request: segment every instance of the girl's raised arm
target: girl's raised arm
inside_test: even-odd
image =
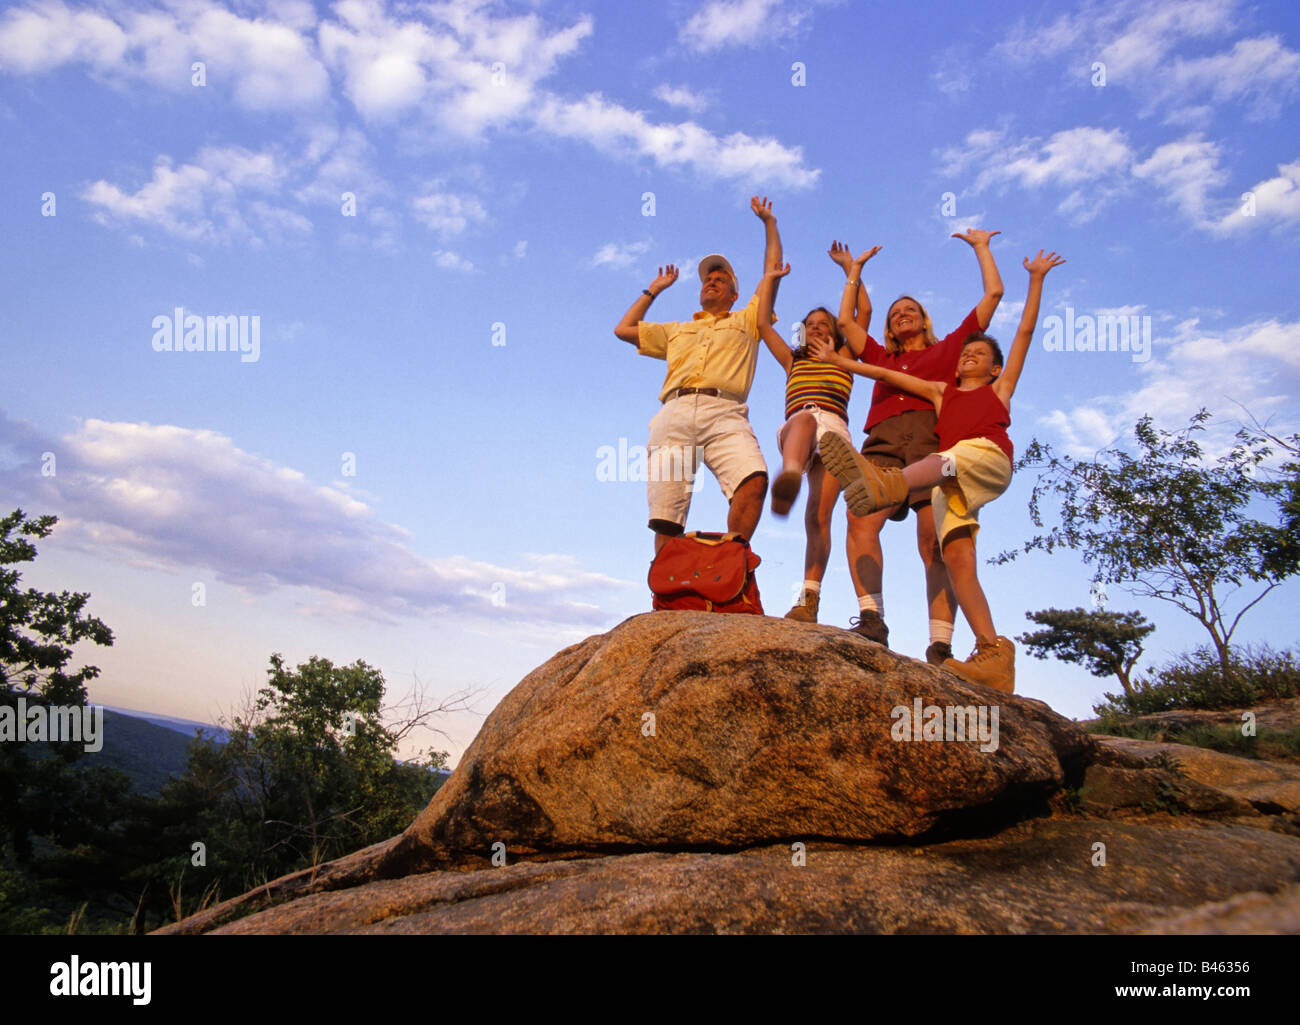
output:
[[[767,270],[760,281],[758,291],[759,301],[757,311],[758,328],[760,337],[788,375],[793,361],[793,352],[771,325],[774,299],[778,281],[790,272],[790,266],[787,262],[783,267],[775,267]]]
[[[1023,263],[1030,275],[1027,297],[1019,326],[1002,372],[992,386],[1004,403],[1008,405],[1022,371],[1039,313],[1043,281],[1048,271],[1066,261],[1054,252],[1045,257],[1041,249],[1033,260],[1026,258]]]
[[[845,271],[846,277],[837,323],[841,333],[855,357],[860,356],[866,344],[872,308],[865,286],[861,283],[862,269],[866,262],[879,252],[882,247],[878,246],[863,253],[855,260],[850,259],[848,245],[834,241],[827,255]]]
[[[961,239],[971,245],[975,252],[981,272],[984,294],[975,308],[980,330],[987,330],[1004,292],[1004,287],[989,245],[991,238],[1001,232],[972,229],[964,233],[953,233],[952,237]]]

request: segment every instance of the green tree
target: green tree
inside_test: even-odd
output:
[[[1142,641],[1156,628],[1138,612],[1116,612],[1078,608],[1067,610],[1050,608],[1025,614],[1027,618],[1045,628],[1031,633],[1022,634],[1018,639],[1034,657],[1045,659],[1053,657],[1069,663],[1082,664],[1095,676],[1116,675],[1126,694],[1133,695],[1131,672],[1143,650]]]
[[[39,701],[46,705],[83,706],[87,698],[86,683],[98,675],[99,669],[91,664],[70,672],[73,645],[84,640],[108,647],[114,642],[112,632],[101,620],[83,614],[91,595],[84,593],[48,593],[21,587],[21,573],[12,566],[33,561],[38,553],[33,542],[49,536],[58,520],[53,515],[30,519],[19,509],[0,520],[0,704],[16,722],[19,698]],[[88,785],[92,794],[112,792],[120,781],[104,778],[90,780],[71,776],[71,764],[83,754],[83,746],[74,742],[43,745],[38,752],[28,743],[0,743],[0,854],[30,861],[32,836],[48,835],[58,842],[60,835],[78,830],[78,823],[67,812],[68,802],[80,802]]]
[[[380,671],[360,661],[344,667],[315,656],[291,670],[279,654],[271,655],[268,681],[244,710],[229,721],[225,743],[196,737],[185,775],[163,788],[156,811],[158,827],[167,829],[172,856],[141,872],[151,883],[155,903],[162,886],[174,891],[180,884],[179,869],[185,869],[185,888],[196,897],[215,882],[226,895],[243,891],[282,874],[345,854],[401,832],[427,803],[443,778],[435,770],[447,761],[445,752],[431,752],[416,763],[399,762],[393,757],[400,739],[439,713],[463,707],[463,696],[428,710],[419,707],[393,727],[384,724],[385,681]],[[175,852],[187,853],[194,840],[206,845],[207,867],[195,867]]]
[[[1094,566],[1094,582],[1123,584],[1134,594],[1170,602],[1196,619],[1209,633],[1225,679],[1231,674],[1230,641],[1243,616],[1297,568],[1278,562],[1286,539],[1283,528],[1255,520],[1249,510],[1256,500],[1277,498],[1277,482],[1266,481],[1256,468],[1273,453],[1265,440],[1240,431],[1230,452],[1215,462],[1208,462],[1194,436],[1211,417],[1203,409],[1176,435],[1156,428],[1147,415],[1135,427],[1138,455],[1111,448],[1086,461],[1052,454],[1051,447],[1034,440],[1019,465],[1040,469],[1029,503],[1034,526],[1044,528],[1043,505],[1054,499],[1059,505],[1060,523],[1028,540],[1021,549],[1003,552],[993,560],[1002,564],[1024,553],[1065,548],[1082,551],[1084,563]]]

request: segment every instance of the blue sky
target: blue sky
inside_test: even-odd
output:
[[[612,327],[661,265],[727,253],[748,296],[759,274],[763,228],[747,207],[754,192],[772,198],[792,270],[777,305],[783,329],[840,294],[841,272],[824,255],[832,239],[884,247],[865,275],[879,312],[904,291],[926,303],[941,334],[955,326],[981,295],[974,257],[952,231],[988,227],[1007,288],[992,333],[1013,333],[1027,281],[1020,259],[1047,247],[1069,260],[1047,278],[1042,317],[1150,316],[1151,353],[1032,351],[1011,411],[1018,448],[1035,436],[1077,456],[1120,440],[1144,412],[1174,429],[1202,404],[1216,413],[1218,447],[1249,411],[1281,433],[1295,431],[1300,348],[1296,229],[1300,227],[1300,17],[1291,3],[1211,0],[985,5],[692,0],[638,8],[622,3],[32,2],[0,11],[0,135],[3,139],[0,472],[3,505],[61,517],[24,579],[34,586],[91,591],[93,610],[117,632],[114,648],[84,653],[105,670],[90,690],[95,701],[210,721],[262,684],[269,654],[367,661],[383,669],[395,700],[418,679],[436,696],[477,687],[476,712],[449,717],[442,745],[458,756],[497,699],[552,652],[648,608],[645,485],[597,479],[599,448],[644,445],[665,368],[614,338]],[[1089,571],[1070,554],[982,572],[1000,631],[1019,634],[1028,609],[1089,604]],[[920,656],[927,642],[921,568],[912,523],[886,528],[886,613],[897,649]],[[802,575],[802,500],[785,522],[766,512],[754,541],[765,605],[781,615]],[[156,323],[185,314],[260,318],[255,352],[155,351]],[[1081,717],[1108,685],[1077,669],[1020,657],[1017,690]],[[1028,534],[1029,473],[983,514],[982,553],[1013,547]],[[1205,640],[1184,613],[1110,589],[1112,607],[1141,609],[1160,627],[1148,646],[1155,661]],[[771,466],[784,403],[780,368],[761,352],[750,415]],[[1286,584],[1246,617],[1237,639],[1292,644],[1296,583]],[[841,507],[821,620],[845,625],[856,608],[844,561]],[[653,317],[684,320],[698,307],[693,272],[655,303]],[[726,508],[711,478],[697,495],[688,527],[721,530]],[[869,387],[859,382],[850,407],[855,435],[866,418]]]

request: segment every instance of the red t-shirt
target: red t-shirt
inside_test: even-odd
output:
[[[890,353],[869,334],[860,358],[862,362],[903,372],[926,380],[951,384],[956,379],[956,370],[963,344],[967,338],[980,331],[976,310],[972,309],[959,327],[936,344],[923,349]],[[868,432],[879,422],[909,410],[929,410],[934,407],[925,399],[894,387],[882,381],[876,381],[869,414],[864,430]]]
[[[1013,446],[1007,433],[1010,422],[1009,410],[989,385],[963,391],[953,384],[945,389],[936,426],[941,451],[945,451],[960,441],[976,438],[985,438],[997,444],[1014,464]]]

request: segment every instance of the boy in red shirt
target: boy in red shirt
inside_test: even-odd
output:
[[[966,340],[958,364],[956,384],[929,381],[904,373],[850,360],[823,343],[812,350],[816,358],[909,391],[934,403],[941,450],[901,469],[875,467],[835,434],[825,433],[820,440],[824,465],[842,484],[849,509],[858,517],[905,501],[910,491],[933,487],[932,499],[939,542],[957,600],[976,637],[976,649],[967,661],[948,659],[943,666],[972,681],[1009,693],[1014,691],[1014,644],[995,630],[988,603],[976,575],[975,536],[978,530],[977,510],[1003,493],[1011,481],[1013,449],[1006,430],[1010,423],[1009,404],[1024,365],[1040,307],[1043,279],[1049,270],[1065,261],[1054,252],[1045,257],[1040,249],[1037,258],[1023,260],[1030,277],[1024,311],[1006,363],[996,341],[980,333]]]

